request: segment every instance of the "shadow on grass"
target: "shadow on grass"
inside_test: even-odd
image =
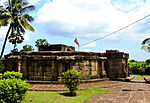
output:
[[[79,93],[73,93],[73,94],[69,92],[65,92],[67,93],[58,93],[61,95],[68,97],[72,97],[81,96],[81,94]]]

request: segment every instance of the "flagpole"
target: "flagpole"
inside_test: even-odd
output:
[[[74,41],[78,46],[78,52],[79,50],[79,44],[77,39],[76,37]]]

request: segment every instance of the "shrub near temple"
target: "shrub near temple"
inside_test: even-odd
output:
[[[81,80],[81,76],[80,72],[76,71],[78,70],[73,69],[72,70],[68,70],[67,72],[62,73],[63,78],[65,85],[69,90],[70,91],[70,95],[75,96],[76,94],[75,90],[76,91],[77,90]]]
[[[0,103],[21,103],[21,102],[24,98],[25,97],[25,93],[28,91],[29,85],[30,84],[26,83],[26,81],[21,80],[22,74],[17,72],[5,72],[3,76],[3,78],[4,79],[0,80]]]
[[[22,78],[22,74],[21,73],[12,71],[13,72],[8,71],[4,73],[3,78],[6,79],[12,79],[16,78],[17,79],[21,79]]]
[[[19,79],[2,79],[4,80],[0,80],[0,103],[22,103],[20,102],[24,99],[25,95],[25,94],[28,90],[29,86],[30,85],[26,83],[26,82]]]
[[[0,73],[0,81],[2,78],[2,73]]]

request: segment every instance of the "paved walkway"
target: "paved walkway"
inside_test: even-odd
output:
[[[143,83],[145,82],[143,78],[138,79],[136,78],[131,82],[125,82],[122,86],[118,86],[110,88],[103,88],[111,91],[107,94],[97,94],[85,101],[84,103],[150,103],[150,84]]]
[[[93,83],[82,83],[79,88],[79,89],[96,88],[100,88],[111,91],[107,94],[97,94],[93,96],[84,102],[85,103],[150,103],[150,84],[146,84],[143,78],[135,78],[132,82],[128,82],[112,81],[105,81]],[[55,84],[57,85],[51,84],[47,85],[43,84],[44,85],[40,84],[41,85],[34,84],[36,85],[31,85],[33,86],[29,89],[32,90],[66,90],[68,89],[63,86],[65,85]]]

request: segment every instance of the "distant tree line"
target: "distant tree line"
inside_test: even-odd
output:
[[[129,66],[132,73],[133,74],[147,75],[150,75],[150,59],[145,60],[147,61],[140,61],[130,60],[129,62]]]
[[[48,41],[45,39],[38,39],[35,41],[35,45],[37,48],[41,45],[49,45]],[[32,45],[26,45],[28,44],[24,45],[20,51],[22,51],[20,52],[25,51],[34,51],[35,50]],[[12,54],[18,52],[19,52],[19,50],[16,48],[15,48],[12,50],[11,51]]]
[[[34,51],[35,50],[32,45],[26,45],[28,44],[24,45],[20,51],[16,48],[12,50],[11,49],[11,54],[18,52],[27,51]],[[41,45],[49,45],[48,41],[45,39],[38,39],[35,41],[35,45],[37,48]],[[2,61],[0,59],[0,74],[2,71]]]

